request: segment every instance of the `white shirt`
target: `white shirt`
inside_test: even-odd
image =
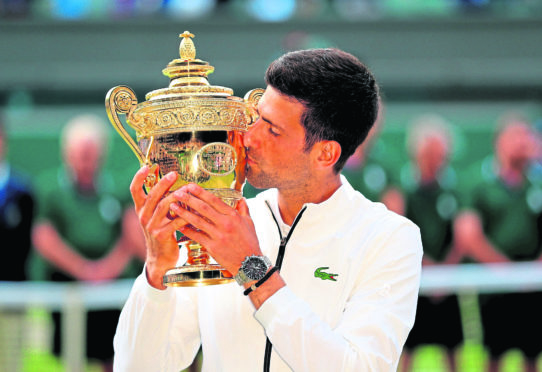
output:
[[[343,177],[343,184],[325,203],[309,204],[288,242],[280,275],[285,279],[286,286],[267,299],[257,311],[236,283],[196,288],[169,288],[163,291],[151,288],[143,274],[137,278],[120,318],[114,342],[115,352],[114,371],[177,372],[191,364],[201,344],[203,353],[202,371],[240,372],[262,371],[266,334],[273,344],[271,371],[396,371],[403,345],[414,322],[421,270],[422,245],[418,228],[410,221],[389,211],[381,203],[373,203],[354,190]],[[277,206],[277,189],[264,192],[248,202],[263,253],[275,262],[280,242],[278,230],[264,199]],[[318,271],[334,275],[335,282],[314,273]]]

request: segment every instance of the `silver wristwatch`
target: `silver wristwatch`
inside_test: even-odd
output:
[[[272,264],[270,260],[265,256],[259,256],[254,255],[250,256],[247,256],[243,262],[238,272],[234,277],[234,278],[239,285],[242,285],[248,282],[255,280],[259,280],[263,278]]]

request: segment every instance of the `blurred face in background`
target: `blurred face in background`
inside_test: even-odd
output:
[[[496,152],[500,165],[506,169],[511,169],[522,172],[526,167],[534,158],[536,154],[536,143],[534,134],[528,124],[519,120],[511,122],[504,127],[498,136],[496,142]]]
[[[96,178],[102,163],[103,153],[103,146],[94,138],[77,137],[67,142],[64,151],[64,157],[65,163],[70,171],[77,185],[83,189],[90,189],[94,188],[94,181]]]
[[[415,150],[415,159],[421,176],[422,182],[430,182],[436,180],[439,173],[445,166],[448,160],[448,144],[444,137],[435,134],[426,137],[422,140],[419,143]]]
[[[96,180],[107,150],[108,138],[103,122],[99,117],[89,114],[82,114],[71,119],[64,128],[61,135],[61,142],[63,159],[73,181],[80,190],[95,190],[95,180]]]

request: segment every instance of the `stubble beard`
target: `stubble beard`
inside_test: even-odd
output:
[[[294,164],[284,164],[284,168],[277,169],[268,164],[260,162],[257,162],[253,168],[249,163],[246,167],[246,179],[252,186],[258,189],[263,189],[276,188],[282,191],[292,190],[299,190],[305,187],[307,182],[311,177],[307,164],[308,160],[300,157]]]
[[[247,165],[247,175],[246,177],[248,182],[254,187],[260,189],[274,188],[276,185],[272,184],[272,177],[265,172],[261,171],[257,172],[249,165]]]

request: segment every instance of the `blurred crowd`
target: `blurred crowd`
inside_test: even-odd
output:
[[[539,172],[542,159],[542,138],[530,121],[518,113],[505,113],[494,125],[493,152],[485,158],[491,171],[480,176],[475,185],[463,186],[457,174],[462,172],[452,168],[451,160],[454,148],[452,131],[453,125],[443,117],[433,114],[419,115],[406,129],[406,150],[409,156],[399,174],[395,174],[379,163],[379,159],[371,156],[370,146],[382,123],[376,127],[369,141],[347,165],[344,174],[356,188],[373,201],[381,201],[390,209],[409,218],[420,227],[424,251],[423,265],[475,263],[486,264],[507,262],[542,261],[542,185]],[[405,346],[402,367],[403,371],[411,371],[411,351],[422,345],[440,345],[447,351],[446,362],[449,371],[462,370],[456,367],[456,350],[469,337],[484,345],[489,356],[487,366],[489,372],[498,372],[504,354],[511,350],[520,350],[523,355],[523,370],[534,372],[542,349],[542,343],[532,341],[542,330],[539,314],[542,307],[542,292],[525,292],[482,295],[477,299],[478,306],[461,306],[466,299],[456,295],[444,295],[420,296],[415,323]],[[481,320],[481,335],[466,335],[465,318],[472,315],[461,309],[478,312]]]
[[[0,273],[0,281],[38,280],[60,282],[93,282],[137,276],[142,270],[145,254],[144,238],[131,203],[128,190],[116,182],[115,176],[103,167],[109,144],[109,129],[101,118],[91,115],[80,115],[69,121],[64,127],[60,137],[59,154],[62,160],[59,168],[49,169],[31,179],[11,167],[7,159],[8,134],[3,123],[0,126],[0,234],[3,242],[11,242],[16,249],[10,249],[10,263]],[[86,337],[86,357],[99,362],[105,372],[112,370],[113,347],[112,342],[120,310],[102,310],[87,312]],[[0,313],[0,365],[7,366],[5,371],[22,371],[20,348],[6,347],[22,337],[24,312],[15,314],[11,311],[9,315]],[[60,312],[52,312],[53,340],[52,352],[58,356],[62,356],[62,317]],[[15,317],[21,325],[10,332],[5,332],[1,324],[12,323]]]
[[[210,0],[118,0],[111,1],[99,0],[0,0],[0,18],[11,19],[56,20],[103,20],[144,19],[148,17],[164,17],[164,19],[200,20],[212,17],[218,14],[240,20],[254,20],[266,22],[278,22],[303,19],[327,19],[331,16],[342,20],[362,20],[384,18],[406,18],[414,16],[450,17],[459,15],[521,17],[528,17],[542,12],[542,6],[535,0],[433,0],[429,2],[422,0]]]
[[[347,163],[343,173],[352,185],[371,200],[384,203],[390,210],[408,217],[420,227],[424,249],[423,265],[458,265],[467,263],[542,261],[542,142],[540,134],[528,119],[517,113],[506,113],[495,124],[492,153],[488,154],[490,172],[486,172],[475,185],[464,187],[458,174],[465,170],[453,169],[452,157],[454,150],[453,123],[441,116],[431,113],[421,115],[405,125],[407,159],[392,171],[373,148],[385,126],[384,107],[367,140]],[[58,148],[61,164],[32,178],[11,166],[7,154],[9,139],[5,124],[0,119],[0,234],[3,242],[17,242],[10,254],[10,262],[0,272],[0,281],[42,280],[91,282],[135,277],[141,272],[145,254],[144,240],[132,207],[126,182],[118,182],[118,176],[103,166],[108,154],[110,129],[101,117],[84,114],[73,118],[63,127]],[[412,356],[416,348],[425,345],[439,345],[445,350],[448,372],[459,371],[456,351],[468,338],[483,345],[489,356],[488,371],[497,372],[503,355],[512,348],[522,350],[525,371],[536,371],[536,362],[542,351],[542,343],[532,341],[542,330],[539,314],[542,306],[542,291],[477,296],[476,305],[468,310],[478,312],[482,323],[480,335],[465,334],[465,299],[458,295],[420,295],[416,320],[405,346],[401,367],[402,372],[412,371]],[[98,361],[104,371],[111,370],[113,336],[119,312],[114,310],[88,312],[87,323],[86,357]],[[24,312],[0,311],[0,365],[11,365],[14,371],[20,370],[20,346],[7,348],[13,333],[24,332]],[[62,314],[54,312],[51,316],[54,332],[51,351],[58,356],[62,353]],[[248,198],[257,191],[247,184],[245,193]]]

